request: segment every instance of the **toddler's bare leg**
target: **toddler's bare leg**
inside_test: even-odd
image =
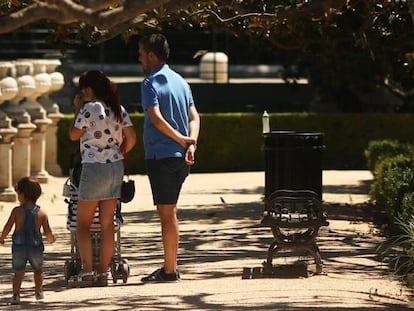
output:
[[[35,270],[34,273],[35,291],[36,293],[44,291],[43,290],[43,270],[41,269],[37,270]]]
[[[20,290],[22,282],[25,272],[24,270],[15,270],[15,271],[13,279],[13,294],[20,294]]]

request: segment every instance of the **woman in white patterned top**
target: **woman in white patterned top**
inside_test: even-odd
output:
[[[107,285],[107,271],[112,258],[114,246],[114,225],[113,220],[118,200],[121,193],[121,186],[124,173],[123,159],[125,154],[131,150],[136,142],[136,134],[128,114],[121,104],[117,86],[100,71],[88,71],[79,77],[79,87],[82,93],[74,97],[75,118],[70,131],[70,140],[80,140],[80,145],[82,161],[82,169],[79,186],[76,235],[82,263],[82,272],[79,277],[79,282],[83,282],[85,286],[92,285],[93,279],[93,260],[90,230],[96,207],[99,206],[100,223],[101,229],[100,260],[97,273],[99,283]]]

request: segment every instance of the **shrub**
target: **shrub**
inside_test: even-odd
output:
[[[378,160],[374,170],[373,173],[375,177],[375,179],[380,178],[381,178],[381,175],[385,172],[390,169],[397,168],[408,168],[412,166],[414,162],[414,158],[412,155],[408,155],[398,154],[400,155],[392,156],[382,157]]]
[[[403,220],[399,218],[396,218],[395,224],[399,231],[394,235],[387,239],[385,242],[381,243],[377,250],[382,256],[391,255],[391,262],[396,273],[401,274],[406,274],[414,272],[414,216],[411,215],[409,218]]]
[[[382,171],[381,175],[377,176],[373,184],[371,195],[378,203],[387,207],[390,220],[392,220],[402,214],[403,210],[402,202],[406,194],[414,191],[414,168],[410,167],[395,165],[397,166],[390,166]]]
[[[401,210],[397,217],[401,219],[401,221],[408,224],[411,221],[414,214],[414,192],[409,192],[404,195],[401,204]]]
[[[412,155],[412,147],[410,144],[402,143],[397,140],[386,139],[384,140],[376,140],[370,141],[368,146],[363,153],[366,159],[367,167],[375,176],[376,170],[376,166],[378,162],[385,158],[391,157],[399,155]]]

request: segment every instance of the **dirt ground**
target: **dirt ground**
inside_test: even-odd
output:
[[[360,204],[368,199],[367,195],[371,176],[368,171],[324,171],[323,176],[323,200],[327,205],[329,226],[320,228],[317,240],[324,264],[322,274],[314,275],[315,267],[310,257],[300,253],[288,253],[274,257],[275,274],[271,276],[262,275],[261,271],[273,236],[269,228],[259,226],[263,210],[264,172],[197,174],[190,175],[184,186],[179,204],[179,213],[181,237],[179,255],[179,264],[182,280],[176,283],[160,284],[142,284],[139,279],[162,265],[162,251],[160,239],[160,228],[146,176],[133,175],[138,190],[133,201],[122,205],[124,224],[120,230],[121,255],[129,261],[130,274],[125,284],[120,280],[115,284],[110,280],[109,286],[104,288],[67,288],[64,275],[64,263],[70,256],[70,231],[66,228],[67,206],[61,194],[65,177],[51,177],[48,183],[43,185],[44,194],[38,202],[49,214],[51,224],[57,237],[56,244],[46,244],[45,279],[44,284],[45,298],[41,303],[34,299],[33,274],[28,272],[22,287],[22,306],[9,306],[11,291],[11,245],[9,236],[5,246],[0,248],[0,310],[313,310],[406,310],[411,306],[412,290],[405,286],[401,279],[391,273],[386,262],[380,261],[375,250],[384,239],[372,223],[372,211]],[[11,209],[16,203],[0,202],[0,227],[4,225]],[[299,258],[302,265],[297,264]]]

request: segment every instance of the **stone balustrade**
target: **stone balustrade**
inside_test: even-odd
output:
[[[25,176],[31,176],[38,179],[39,183],[48,183],[49,174],[57,176],[61,175],[61,170],[57,162],[57,140],[56,135],[58,122],[62,116],[58,103],[54,102],[49,95],[60,90],[65,85],[64,76],[57,69],[61,61],[57,59],[18,59],[11,61],[0,61],[0,201],[16,201],[16,196],[13,185],[19,179]]]

